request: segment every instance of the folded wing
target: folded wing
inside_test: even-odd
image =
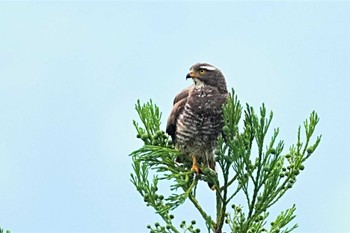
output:
[[[179,116],[183,111],[188,99],[189,93],[193,88],[193,85],[183,90],[178,94],[176,96],[173,102],[173,107],[169,117],[167,121],[166,131],[171,137],[174,143],[176,140],[176,135],[175,137],[177,120]]]

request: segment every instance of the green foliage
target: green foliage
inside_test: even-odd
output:
[[[143,126],[133,121],[138,137],[144,142],[144,146],[131,153],[134,171],[131,175],[131,181],[143,198],[147,206],[153,207],[158,215],[165,221],[163,226],[159,223],[146,227],[152,232],[199,232],[194,220],[189,223],[183,220],[179,226],[173,223],[174,217],[172,211],[181,205],[186,200],[190,200],[203,218],[207,231],[222,232],[225,224],[233,232],[291,232],[297,225],[288,226],[295,217],[295,205],[281,213],[268,225],[269,208],[277,202],[295,183],[297,178],[305,167],[304,163],[314,152],[321,140],[321,136],[318,136],[312,145],[311,138],[319,119],[318,115],[313,111],[304,123],[305,143],[302,139],[301,127],[298,128],[296,144],[290,146],[288,153],[283,153],[285,142],[277,140],[279,129],[274,129],[271,139],[267,141],[268,132],[273,116],[273,112],[267,113],[264,103],[257,114],[249,104],[243,109],[232,89],[232,93],[224,107],[224,114],[225,124],[222,135],[218,139],[216,151],[216,161],[222,172],[216,173],[202,166],[203,175],[196,175],[191,169],[191,164],[184,160],[182,164],[175,162],[176,158],[183,156],[179,151],[175,150],[168,135],[160,129],[161,114],[158,107],[150,101],[142,106],[138,100],[136,108]],[[202,207],[196,197],[196,188],[199,180],[209,181],[215,185],[216,192],[211,192],[208,188],[208,195],[216,195],[216,212],[214,216],[209,215]],[[163,180],[170,189],[172,194],[168,196],[160,193],[159,186]],[[234,203],[235,198],[239,193],[245,197],[245,203]]]
[[[0,229],[0,233],[4,233],[4,230],[1,228]],[[6,232],[5,233],[10,233],[10,230],[6,230]]]

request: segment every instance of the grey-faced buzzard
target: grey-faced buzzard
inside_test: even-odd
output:
[[[195,170],[198,175],[200,171],[198,163],[215,170],[214,150],[216,145],[217,138],[221,131],[224,124],[222,109],[223,105],[227,99],[228,93],[225,79],[221,71],[212,65],[205,63],[197,63],[191,67],[186,79],[191,78],[194,82],[194,84],[180,92],[175,98],[173,104],[173,108],[167,122],[166,132],[171,136],[176,148],[192,160],[192,170]]]

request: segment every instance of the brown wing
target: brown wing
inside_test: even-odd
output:
[[[173,102],[173,107],[171,112],[168,118],[167,122],[166,131],[172,138],[173,142],[175,142],[175,138],[176,126],[177,120],[179,116],[182,112],[187,101],[187,98],[189,94],[190,90],[194,89],[193,88],[193,85],[183,90],[178,94],[176,96]]]

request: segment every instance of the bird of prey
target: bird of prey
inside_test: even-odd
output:
[[[186,79],[192,78],[194,84],[183,90],[176,96],[173,103],[173,107],[167,122],[166,132],[171,136],[177,150],[181,152],[192,160],[192,169],[198,174],[201,172],[199,163],[215,171],[215,167],[214,152],[218,135],[220,134],[224,124],[222,108],[228,97],[228,93],[225,79],[221,71],[212,65],[205,63],[197,63],[191,67]]]

